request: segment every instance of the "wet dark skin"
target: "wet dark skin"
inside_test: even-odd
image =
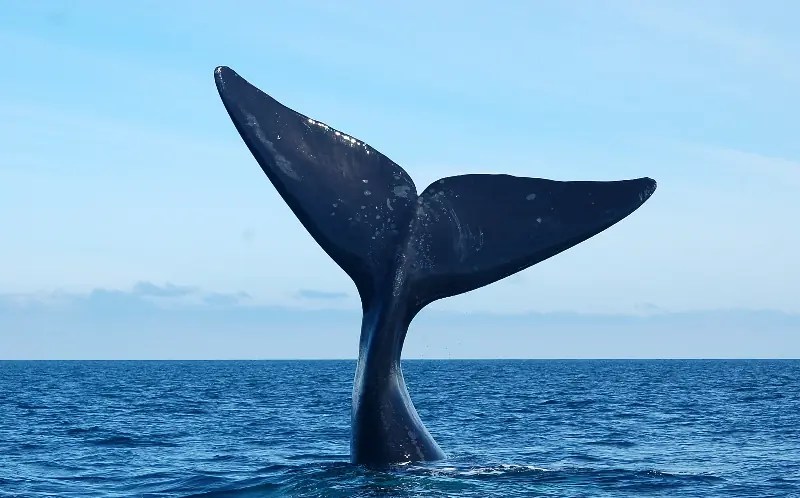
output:
[[[272,184],[317,243],[354,280],[362,302],[363,316],[352,402],[351,461],[360,464],[375,465],[443,459],[445,455],[421,421],[407,391],[400,362],[403,343],[411,320],[428,303],[490,284],[555,255],[603,231],[640,207],[655,192],[656,182],[649,178],[603,182],[566,182],[506,175],[475,174],[442,178],[419,193],[410,177],[401,167],[359,139],[284,106],[226,67],[218,67],[213,75],[222,101],[241,137]]]

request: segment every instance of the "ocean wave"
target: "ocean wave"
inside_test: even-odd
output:
[[[116,498],[243,497],[279,496],[328,497],[438,497],[589,496],[603,498],[623,496],[706,497],[800,496],[799,440],[794,436],[800,423],[800,398],[793,387],[800,384],[800,362],[685,362],[679,376],[668,362],[413,362],[404,371],[420,416],[450,457],[445,461],[370,468],[349,464],[349,432],[353,361],[335,362],[203,362],[127,362],[5,365],[0,385],[7,401],[0,404],[0,497],[42,498],[49,496]],[[76,365],[82,367],[81,382],[69,382],[69,397],[59,387],[60,380],[73,376]],[[205,402],[204,393],[217,393],[218,400]],[[753,389],[740,389],[737,377]]]
[[[109,436],[86,440],[87,443],[95,446],[106,447],[132,448],[139,447],[176,447],[177,443],[156,439],[145,439],[124,435],[113,435]]]

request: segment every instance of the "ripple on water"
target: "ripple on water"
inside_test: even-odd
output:
[[[353,361],[320,362],[0,362],[0,496],[132,497],[379,496],[593,496],[731,497],[800,495],[800,440],[796,436],[800,421],[800,362],[736,361],[589,361],[405,362],[405,377],[420,415],[450,457],[443,462],[368,468],[348,464],[351,381],[355,365]]]

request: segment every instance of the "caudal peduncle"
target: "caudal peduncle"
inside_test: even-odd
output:
[[[410,398],[402,372],[401,357],[403,343],[410,321],[407,311],[396,306],[397,300],[392,299],[385,303],[365,311],[362,323],[359,357],[354,381],[352,415],[351,459],[355,464],[396,463],[422,460],[429,461],[444,458],[444,454],[422,422]]]

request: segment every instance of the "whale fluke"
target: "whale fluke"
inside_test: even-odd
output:
[[[306,229],[331,258],[354,280],[364,304],[368,304],[373,297],[377,282],[390,265],[404,234],[402,225],[411,218],[417,197],[414,182],[402,168],[368,145],[321,122],[289,109],[246,81],[229,68],[220,67],[215,70],[215,79],[220,96],[237,130],[267,176]]]
[[[648,178],[609,182],[574,181],[568,182],[500,175],[471,174],[446,178],[433,183],[421,195],[409,242],[409,254],[416,260],[409,275],[420,308],[437,299],[473,290],[513,274],[559,253],[606,229],[636,210],[655,191],[656,183]]]
[[[402,168],[363,141],[282,105],[225,66],[215,69],[216,86],[230,118],[259,165],[303,225],[322,248],[353,279],[360,295],[364,314],[353,399],[352,460],[357,463],[386,463],[443,458],[444,454],[419,419],[407,392],[400,367],[400,354],[409,322],[424,306],[438,299],[470,291],[508,276],[555,255],[599,233],[631,214],[653,194],[657,184],[650,178],[605,182],[583,181],[560,181],[504,175],[474,174],[439,179],[418,195],[413,181]]]

